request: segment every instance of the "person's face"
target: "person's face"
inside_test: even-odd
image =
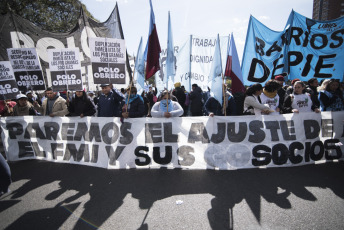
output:
[[[88,96],[92,98],[94,95],[95,94],[89,93]]]
[[[137,94],[137,91],[133,89],[131,91],[131,95],[134,96]]]
[[[169,94],[167,92],[163,97],[162,99],[164,100],[168,100],[169,98]]]
[[[302,94],[303,91],[305,87],[303,87],[300,83],[296,83],[295,85],[294,83],[294,92],[297,94]]]
[[[336,91],[338,89],[339,85],[339,83],[335,81],[329,84],[331,85],[329,87],[331,91]]]
[[[319,85],[319,84],[318,80],[315,80],[309,85],[313,87],[318,87]]]
[[[52,91],[46,91],[46,95],[49,99],[53,99],[56,95],[56,93]]]
[[[28,94],[27,95],[28,98],[32,98],[34,96],[30,93]]]
[[[23,107],[27,105],[27,99],[25,98],[20,98],[18,101],[19,106]]]
[[[151,92],[152,91],[152,87],[149,87],[149,91]]]
[[[105,86],[103,87],[102,88],[102,93],[106,95],[108,95],[111,89],[110,86]]]
[[[76,91],[75,93],[77,97],[82,97],[83,95],[83,91]]]

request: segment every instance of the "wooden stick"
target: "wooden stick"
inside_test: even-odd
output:
[[[226,117],[226,91],[225,86],[223,82],[222,89],[223,87],[222,92],[223,90],[224,104],[223,106],[224,110],[224,114]],[[224,83],[224,81],[224,77],[222,73],[222,79]]]
[[[134,76],[135,76],[135,70],[136,62],[134,66],[134,71],[133,72],[134,74],[130,82],[129,91],[129,93],[126,106],[126,114],[128,110],[129,100],[131,94],[131,90]],[[135,56],[134,58],[134,63],[135,61]]]
[[[167,113],[168,111],[168,98],[166,99],[167,107]]]

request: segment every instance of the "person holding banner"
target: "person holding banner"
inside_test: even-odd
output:
[[[331,79],[325,87],[323,86],[319,91],[319,99],[321,111],[344,111],[343,93],[339,87],[339,81],[335,79]]]
[[[128,87],[127,92],[126,98],[125,100],[125,104],[122,109],[122,117],[125,118],[132,118],[143,117],[145,111],[144,102],[143,98],[139,95],[137,93],[137,88],[134,86],[130,86],[132,87]],[[130,93],[129,91],[130,89]]]
[[[53,92],[52,88],[48,87],[45,92],[47,97],[43,102],[41,107],[35,100],[34,104],[34,108],[44,116],[48,116],[53,117],[58,116],[62,117],[68,114],[69,113],[67,105],[66,100],[64,99],[55,92]]]
[[[246,96],[244,102],[244,110],[243,115],[255,115],[268,114],[271,112],[270,107],[262,104],[261,101],[260,96],[263,92],[263,88],[261,84],[257,83],[249,87],[246,91]]]
[[[121,93],[113,89],[112,83],[110,86],[110,83],[105,83],[107,84],[102,84],[100,85],[102,89],[102,93],[99,98],[97,106],[98,112],[98,117],[121,117],[121,103],[124,97]]]
[[[295,81],[293,87],[293,93],[287,96],[285,99],[283,107],[283,112],[286,113],[295,113],[306,112],[310,112],[315,111],[313,112],[319,113],[320,111],[313,103],[309,94],[305,92],[306,86],[304,82],[300,81]]]
[[[23,94],[19,94],[15,97],[17,98],[17,104],[14,106],[13,111],[13,116],[36,116],[37,114],[36,110],[35,110],[33,105],[29,102],[27,96]]]
[[[279,115],[282,110],[283,106],[283,102],[282,99],[281,101],[277,92],[280,87],[280,84],[275,80],[270,80],[268,81],[267,81],[263,90],[263,92],[260,97],[261,101],[262,104],[267,105],[270,107],[271,111],[275,111],[273,112],[271,112],[270,115]]]
[[[171,100],[171,96],[169,92],[166,90],[164,90],[161,94],[161,100],[154,104],[154,105],[151,110],[151,116],[154,117],[158,118],[159,117],[167,117],[165,118],[174,117],[179,117],[183,115],[184,111],[180,104],[178,102],[174,101]]]
[[[87,96],[85,91],[77,91],[76,90],[75,95],[70,103],[68,103],[69,116],[80,116],[80,118],[84,117],[85,116],[93,116],[96,112],[95,106],[88,96]]]
[[[210,96],[206,102],[204,107],[206,114],[207,114],[211,117],[215,116],[213,115],[219,116],[223,116],[226,114],[227,117],[228,116],[234,116],[237,114],[236,111],[236,104],[233,95],[226,89],[226,85],[223,85],[223,88],[226,93],[225,98],[226,104],[223,103],[223,107],[213,96]],[[226,109],[226,113],[224,112],[224,109]],[[222,100],[223,102],[223,97]]]
[[[38,95],[35,95],[33,91],[27,91],[26,94],[28,102],[30,102],[32,104],[35,102],[33,101],[37,101],[41,106],[42,104],[41,100],[36,96]]]

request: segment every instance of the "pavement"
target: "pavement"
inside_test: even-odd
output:
[[[87,166],[31,160],[10,163],[13,182],[10,187],[11,192],[0,197],[0,229],[130,229],[285,229],[344,229],[344,162],[329,163],[303,166],[260,169],[245,169],[229,171],[203,170],[155,169],[141,169],[111,170]]]

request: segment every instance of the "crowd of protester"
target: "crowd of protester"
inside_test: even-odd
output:
[[[290,113],[332,111],[344,111],[343,83],[333,79],[322,80],[321,85],[315,77],[305,82],[295,79],[286,85],[283,75],[278,75],[272,80],[267,81],[265,85],[255,84],[247,87],[245,94],[233,95],[227,86],[223,85],[224,96],[221,103],[215,99],[210,90],[204,91],[196,84],[192,84],[192,90],[188,93],[180,82],[176,82],[172,91],[165,90],[158,95],[152,86],[148,91],[138,95],[136,86],[131,85],[126,89],[116,90],[112,84],[102,84],[100,93],[77,91],[73,93],[61,92],[54,92],[51,88],[47,88],[42,96],[31,91],[18,94],[15,100],[0,100],[0,116],[76,116],[121,117],[122,119],[142,117],[168,117],[191,116],[225,116],[248,115],[273,115]]]
[[[40,116],[61,117],[65,116],[78,117],[92,116],[103,117],[120,117],[122,122],[126,118],[149,117],[157,117],[164,118],[186,116],[226,116],[249,115],[274,115],[292,113],[331,111],[344,111],[344,95],[343,84],[334,79],[326,79],[319,83],[317,79],[313,78],[305,82],[295,79],[287,85],[283,76],[279,75],[272,80],[267,81],[265,85],[255,84],[247,87],[245,94],[232,94],[229,87],[223,84],[223,97],[220,103],[209,90],[203,91],[197,84],[193,84],[191,92],[187,92],[180,82],[174,84],[174,90],[170,91],[164,90],[159,94],[150,86],[149,91],[138,94],[136,86],[131,85],[126,89],[116,90],[112,84],[100,84],[101,91],[96,93],[92,91],[77,91],[73,93],[63,92],[54,92],[51,87],[45,90],[44,95],[36,94],[32,91],[18,94],[15,100],[0,100],[0,116],[4,117],[11,116]],[[0,196],[9,192],[8,188],[11,181],[11,173],[4,157],[0,153],[0,178],[2,178],[0,185]]]

